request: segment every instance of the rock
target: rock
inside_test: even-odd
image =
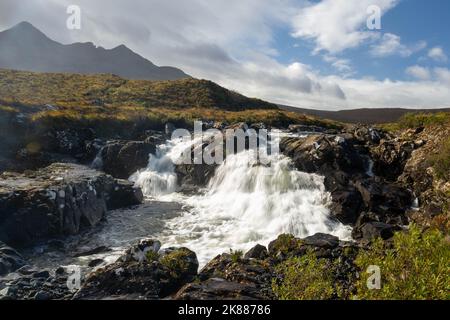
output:
[[[141,189],[135,186],[132,182],[125,180],[117,180],[113,189],[112,189],[108,198],[107,205],[108,209],[112,210],[141,204],[144,200],[144,196]]]
[[[41,272],[37,272],[32,275],[33,278],[41,278],[46,279],[50,277],[50,273],[47,271],[39,271]]]
[[[381,140],[380,145],[371,149],[371,154],[374,161],[374,167],[373,169],[375,174],[386,178],[391,181],[395,181],[403,172],[405,165],[415,148],[413,141],[403,141],[399,139],[394,140]]]
[[[269,253],[271,257],[277,258],[278,260],[298,255],[302,255],[305,251],[303,246],[304,242],[301,240],[296,238],[292,235],[286,234],[282,234],[275,240],[269,243],[268,248]]]
[[[322,133],[326,131],[326,129],[322,127],[310,125],[290,125],[288,128],[289,131],[293,133],[306,133],[304,132],[312,133],[310,132],[318,133]]]
[[[24,259],[18,252],[11,248],[5,245],[4,243],[0,242],[0,276],[3,276],[15,271],[24,266],[26,263]]]
[[[227,299],[238,300],[260,300],[265,298],[260,294],[259,289],[255,284],[240,283],[226,280],[219,278],[212,278],[200,283],[191,283],[186,285],[179,291],[175,294],[174,299],[179,300],[223,300]]]
[[[331,215],[341,222],[345,224],[354,224],[358,218],[362,208],[362,198],[360,194],[356,189],[350,187],[345,190],[339,190],[331,192],[332,201],[330,209]]]
[[[81,289],[75,294],[74,299],[114,299],[115,297],[128,296],[134,297],[134,299],[154,299],[163,298],[175,292],[187,283],[192,281],[197,274],[198,262],[195,253],[185,248],[172,248],[160,254],[158,252],[161,244],[157,241],[149,239],[144,239],[134,246],[128,249],[125,254],[114,263],[103,268],[97,270],[89,275]]]
[[[324,248],[333,249],[339,246],[339,238],[328,234],[327,234],[318,233],[314,235],[303,239],[304,244],[310,246]]]
[[[111,248],[104,246],[100,246],[98,247],[84,251],[79,252],[73,255],[75,257],[82,257],[89,256],[101,253],[103,253],[111,251]]]
[[[103,148],[101,152],[102,166],[102,170],[111,175],[117,178],[123,179],[127,179],[134,173],[140,169],[146,168],[148,164],[150,154],[154,154],[156,151],[156,145],[152,143],[139,141],[109,141]]]
[[[368,222],[356,227],[352,230],[352,235],[353,239],[370,241],[377,238],[381,238],[385,240],[392,238],[394,234],[394,232],[400,230],[400,228],[392,225],[381,222]]]
[[[90,227],[99,223],[105,216],[107,210],[139,203],[141,199],[138,192],[131,184],[127,185],[105,174],[81,165],[57,163],[37,171],[29,171],[22,174],[12,173],[2,173],[0,181],[0,240],[13,245],[25,246],[45,238],[76,234],[84,227]],[[121,202],[127,196],[126,202]]]
[[[177,292],[174,297],[176,299],[188,300],[207,299],[249,299],[253,300],[258,299],[273,299],[273,293],[271,287],[271,282],[273,275],[272,265],[265,260],[247,259],[246,258],[235,260],[230,254],[226,253],[216,257],[207,264],[201,271],[198,276],[199,281],[192,283],[186,285]]]
[[[46,300],[50,300],[51,298],[50,294],[44,291],[38,291],[34,297],[34,300],[39,300],[43,301]]]
[[[269,256],[268,251],[264,246],[258,244],[247,252],[244,257],[246,259],[256,259],[263,260],[267,258]]]
[[[93,268],[98,266],[103,263],[104,263],[104,260],[102,259],[93,259],[95,260],[91,260],[88,264],[89,267]]]
[[[342,136],[334,135],[317,134],[311,135],[306,138],[283,138],[280,143],[280,151],[284,154],[292,158],[297,169],[310,173],[318,173],[326,176],[330,173],[336,171],[342,171],[348,173],[352,173],[365,170],[364,159],[358,153],[350,142]]]

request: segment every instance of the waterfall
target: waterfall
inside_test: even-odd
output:
[[[166,222],[166,231],[159,237],[162,242],[172,246],[185,246],[195,251],[198,255],[201,263],[205,263],[216,255],[233,249],[247,250],[258,243],[265,245],[282,233],[289,233],[299,237],[305,237],[319,232],[333,234],[344,239],[349,238],[351,229],[330,218],[327,207],[331,196],[325,191],[323,177],[298,171],[293,167],[290,159],[282,155],[271,155],[271,166],[263,166],[254,162],[254,157],[251,150],[228,156],[224,162],[219,166],[204,193],[188,197],[176,193],[176,176],[173,163],[178,153],[190,145],[177,141],[170,141],[165,145],[160,147],[156,156],[151,158],[147,169],[133,175],[132,180],[141,187],[147,196],[156,197],[171,194],[171,200],[183,203],[187,209],[185,213]]]

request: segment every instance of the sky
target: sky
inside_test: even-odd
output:
[[[299,107],[332,110],[385,107],[428,108],[450,107],[450,1],[446,0],[224,0],[25,0],[0,0],[0,30],[7,29],[22,21],[28,21],[53,39],[62,43],[91,42],[108,49],[123,44],[158,65],[168,65],[177,67],[197,78],[209,79],[240,93],[277,103]],[[78,5],[81,10],[81,29],[71,30],[66,27],[68,5]],[[373,8],[379,8],[381,13],[380,28],[368,28],[374,23]]]

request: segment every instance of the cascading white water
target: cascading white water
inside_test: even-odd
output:
[[[166,222],[166,231],[159,235],[160,240],[167,245],[185,246],[195,251],[202,265],[216,255],[229,250],[247,250],[258,243],[265,245],[282,233],[290,233],[301,238],[319,232],[333,234],[341,238],[348,238],[351,232],[350,228],[330,219],[327,205],[330,200],[323,183],[323,177],[297,171],[292,167],[290,159],[282,155],[270,155],[271,166],[263,166],[255,163],[252,151],[245,151],[228,157],[217,169],[204,194],[188,197],[176,193],[176,178],[172,161],[189,145],[181,142],[172,141],[161,147],[157,156],[151,158],[147,170],[135,174],[132,178],[143,190],[146,195],[157,198],[181,202],[186,205],[186,212],[180,216]]]

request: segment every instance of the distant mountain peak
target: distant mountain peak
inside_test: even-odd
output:
[[[130,79],[157,80],[177,80],[175,79],[191,78],[181,70],[173,67],[159,67],[122,44],[112,49],[108,50],[89,42],[64,45],[49,38],[29,22],[24,21],[0,33],[0,68],[42,72],[63,72],[89,74],[100,73],[116,74],[122,77]]]

